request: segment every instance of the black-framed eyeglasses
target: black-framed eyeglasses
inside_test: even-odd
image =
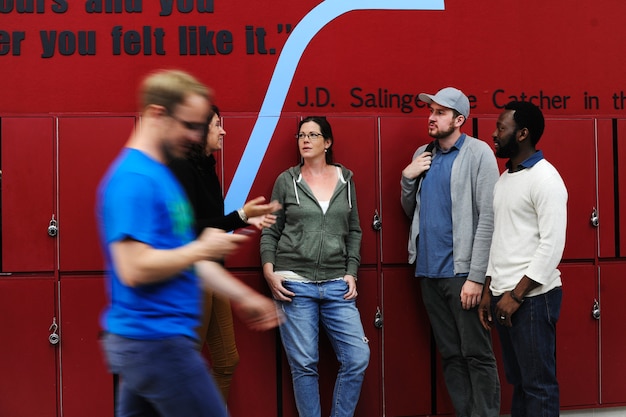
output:
[[[295,138],[299,140],[303,140],[307,137],[311,140],[316,140],[322,138],[323,138],[323,134],[315,132],[311,132],[307,134],[305,133],[300,133],[295,135]]]
[[[181,119],[172,113],[168,115],[175,120],[183,125],[186,129],[194,132],[200,134],[204,134],[207,128],[207,123],[205,122],[191,122]]]

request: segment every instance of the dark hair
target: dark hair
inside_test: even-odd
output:
[[[453,113],[453,119],[455,119],[460,116],[463,116],[464,118],[462,125],[467,121],[467,117],[466,117],[461,113],[457,110],[452,108],[451,109]]]
[[[330,140],[330,145],[327,149],[325,155],[327,164],[333,164],[333,153],[332,148],[334,140],[331,125],[327,120],[325,116],[308,116],[299,122],[298,129],[298,133],[301,127],[304,123],[311,122],[317,123],[319,127],[324,140]]]
[[[504,106],[505,109],[514,111],[513,116],[517,129],[521,129],[525,128],[529,131],[531,142],[535,146],[544,132],[545,122],[542,112],[535,104],[527,101],[512,101]]]
[[[187,158],[199,167],[202,167],[202,162],[207,155],[206,154],[207,136],[209,132],[209,125],[216,114],[220,118],[220,113],[219,108],[215,105],[211,103],[211,109],[203,132],[201,141],[199,143],[195,143],[191,146],[187,156]]]
[[[215,104],[211,104],[211,112],[209,115],[208,119],[207,124],[211,124],[210,123],[213,118],[215,114],[216,115],[219,117],[220,117],[220,113],[219,109]]]

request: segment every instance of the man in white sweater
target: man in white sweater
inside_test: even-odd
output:
[[[556,376],[556,323],[559,317],[562,296],[560,272],[557,267],[561,259],[565,243],[567,192],[564,182],[555,167],[546,160],[536,146],[544,130],[544,119],[540,109],[530,102],[512,102],[506,105],[497,122],[493,137],[497,158],[508,158],[507,169],[500,177],[494,189],[494,229],[483,296],[478,309],[482,325],[488,329],[495,323],[501,342],[506,379],[514,386],[511,417],[559,417],[559,388]]]

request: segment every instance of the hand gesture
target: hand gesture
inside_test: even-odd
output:
[[[233,308],[238,317],[249,327],[254,330],[261,331],[270,329],[281,324],[284,319],[281,310],[278,309],[274,302],[270,299],[257,293],[253,293],[238,302],[233,304]]]
[[[343,279],[347,283],[349,288],[348,289],[347,293],[344,295],[344,299],[349,300],[357,298],[358,294],[356,284],[356,279],[354,276],[350,275],[345,275]]]
[[[263,204],[266,200],[264,196],[259,196],[245,203],[243,209],[248,219],[273,213],[277,211],[282,207],[279,202],[275,200],[267,204]]]
[[[468,280],[466,280],[461,290],[460,297],[461,302],[463,309],[468,310],[477,306],[480,302],[482,296],[483,290],[483,284]]]
[[[491,312],[491,296],[488,290],[485,294],[484,292],[478,307],[478,311],[479,319],[482,325],[486,330],[490,330],[493,324],[493,320]]]
[[[520,304],[512,298],[509,291],[503,294],[501,298],[496,305],[494,309],[494,315],[500,324],[506,327],[512,327],[512,317],[515,312],[520,308]]]
[[[200,259],[213,260],[222,259],[236,250],[239,245],[249,239],[245,236],[240,234],[229,234],[219,229],[205,228],[195,242],[193,243],[201,253]]]
[[[255,226],[259,231],[266,227],[270,227],[271,225],[275,224],[276,220],[276,216],[272,214],[265,214],[265,215],[254,217],[248,219],[248,224]]]
[[[271,291],[273,296],[275,300],[290,302],[293,300],[289,297],[292,297],[296,294],[288,290],[283,286],[283,277],[273,272],[273,265],[268,263],[264,266],[263,270],[265,278]]]
[[[419,155],[403,170],[402,175],[407,178],[411,179],[415,179],[430,168],[432,160],[432,152],[424,152]]]

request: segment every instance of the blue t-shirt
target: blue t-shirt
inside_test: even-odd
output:
[[[186,244],[194,239],[193,212],[184,192],[168,167],[135,149],[125,148],[110,167],[98,188],[97,203],[97,214],[102,245],[104,249],[107,269],[107,287],[110,303],[102,318],[102,325],[108,332],[134,339],[158,339],[178,335],[183,335],[196,338],[195,328],[200,324],[199,319],[201,312],[201,287],[192,267],[169,280],[159,283],[130,287],[121,282],[111,262],[110,244],[128,238],[145,243],[155,249],[172,249]]]
[[[452,205],[450,182],[452,167],[460,149],[463,145],[466,135],[462,134],[456,142],[448,151],[444,152],[439,148],[432,160],[431,166],[421,185],[420,194],[419,235],[417,245],[417,255],[415,276],[419,277],[440,278],[451,278],[457,276],[454,272],[453,243]]]

